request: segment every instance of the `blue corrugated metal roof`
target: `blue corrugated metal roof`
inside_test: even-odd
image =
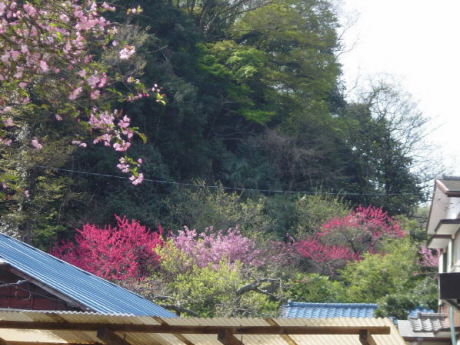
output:
[[[293,302],[288,302],[288,304],[283,305],[281,308],[281,317],[290,318],[337,318],[341,317],[354,318],[365,318],[374,317],[374,313],[377,308],[377,304],[353,303],[315,303]]]
[[[0,233],[0,258],[18,270],[70,298],[80,303],[93,311],[104,314],[129,314],[137,316],[177,317],[175,314],[132,292],[67,263],[29,245]]]

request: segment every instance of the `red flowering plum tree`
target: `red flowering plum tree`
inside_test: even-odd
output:
[[[54,247],[51,253],[59,258],[106,279],[115,280],[122,280],[130,278],[140,279],[148,275],[159,263],[159,256],[155,253],[155,249],[163,245],[162,233],[161,229],[157,232],[153,232],[141,225],[138,221],[116,216],[117,227],[106,226],[102,228],[92,224],[85,224],[81,230],[77,230],[75,242],[64,242]]]
[[[315,234],[304,239],[295,244],[296,249],[299,254],[319,266],[321,271],[325,273],[332,273],[339,267],[341,267],[350,261],[360,260],[364,253],[374,253],[378,252],[379,243],[386,238],[395,238],[404,237],[405,233],[401,228],[398,222],[392,218],[383,210],[372,206],[366,207],[359,207],[344,217],[336,217],[331,219],[322,225],[320,230]]]

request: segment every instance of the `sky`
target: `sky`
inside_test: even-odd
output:
[[[460,0],[341,0],[341,16],[344,26],[353,23],[343,34],[344,52],[340,55],[347,89],[352,90],[355,85],[365,84],[368,80],[386,78],[398,81],[402,89],[410,93],[425,116],[429,118],[427,139],[434,147],[434,154],[442,159],[450,174],[460,174]]]

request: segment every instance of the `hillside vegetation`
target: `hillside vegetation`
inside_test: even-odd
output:
[[[0,1],[0,197],[0,230],[53,253],[98,275],[124,283],[152,299],[188,315],[275,315],[280,304],[290,299],[305,301],[380,302],[382,314],[402,316],[414,305],[432,306],[435,299],[432,272],[436,255],[422,246],[424,221],[415,212],[425,197],[424,184],[434,171],[421,163],[425,120],[407,94],[391,83],[374,81],[352,99],[341,80],[339,24],[333,0],[114,0],[110,4],[93,0],[60,0]]]

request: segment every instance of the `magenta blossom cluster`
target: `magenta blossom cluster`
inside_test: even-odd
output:
[[[327,268],[343,266],[348,261],[360,260],[365,252],[376,253],[378,250],[378,245],[381,240],[385,238],[400,238],[406,235],[397,221],[392,218],[384,211],[380,208],[371,206],[367,207],[359,207],[344,217],[334,217],[323,224],[318,232],[296,243],[295,248],[300,255],[318,264],[322,265],[326,264]]]
[[[155,269],[159,262],[159,258],[154,249],[163,244],[161,231],[153,232],[143,226],[137,221],[116,216],[117,227],[108,226],[101,228],[92,224],[86,224],[78,231],[74,242],[64,242],[54,247],[51,253],[59,258],[106,279],[119,280],[131,278],[140,279]]]
[[[357,228],[361,227],[363,230],[371,235],[372,239],[378,239],[385,235],[389,235],[395,237],[401,237],[405,236],[405,232],[401,228],[398,222],[392,218],[384,211],[380,208],[372,206],[365,207],[359,206],[351,213],[344,217],[336,217],[331,219],[321,226],[321,234],[326,235],[332,231],[336,231],[337,229],[346,227],[351,228]]]
[[[299,254],[304,257],[312,260],[318,263],[324,263],[334,261],[352,261],[359,260],[360,256],[348,248],[344,246],[328,245],[324,244],[317,240],[313,239],[307,239],[297,243],[296,248]]]

